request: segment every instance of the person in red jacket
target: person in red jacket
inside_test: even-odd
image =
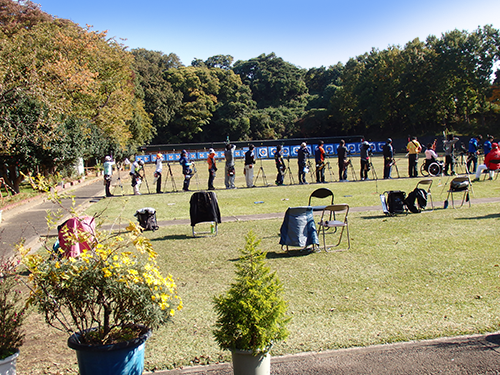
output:
[[[216,156],[215,152],[213,148],[209,148],[209,154],[207,159],[209,170],[208,190],[215,190],[213,183],[215,178],[217,169],[216,164]]]
[[[493,177],[494,171],[500,168],[500,151],[499,147],[497,143],[493,143],[491,151],[487,154],[484,160],[484,164],[478,166],[476,173],[476,177],[474,181],[479,181],[480,176],[483,170],[487,169],[489,172],[489,179],[491,180]]]

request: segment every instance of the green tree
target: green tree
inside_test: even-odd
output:
[[[64,143],[65,128],[70,120],[77,120],[80,125],[91,124],[101,129],[103,137],[113,139],[112,143],[126,148],[132,137],[131,120],[143,121],[142,127],[143,131],[151,130],[145,113],[135,91],[132,67],[132,55],[124,50],[123,46],[101,33],[81,28],[69,21],[55,19],[49,22],[39,22],[13,32],[6,33],[0,28],[0,138],[1,145],[0,156],[3,166],[0,170],[10,185],[18,192],[21,173],[27,173],[36,169],[43,171],[50,170],[52,163],[41,162],[39,155],[51,157],[52,153],[46,151],[56,142]],[[89,140],[90,128],[81,129],[82,139]],[[145,140],[151,138],[143,134]],[[55,157],[55,161],[63,159]]]
[[[174,92],[172,86],[165,78],[165,74],[167,70],[180,68],[182,65],[177,55],[173,54],[164,54],[160,52],[145,50],[147,49],[135,49],[131,51],[134,56],[134,67],[138,77],[138,84],[142,91],[140,98],[144,101],[144,110],[152,116],[152,125],[156,134],[155,143],[164,143],[169,142],[167,126],[173,118],[175,113],[181,107],[182,94],[180,91]]]

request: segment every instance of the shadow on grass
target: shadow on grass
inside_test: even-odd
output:
[[[278,259],[282,258],[301,257],[306,256],[311,254],[312,252],[309,250],[293,249],[295,250],[291,250],[279,252],[271,251],[272,252],[267,252],[266,257],[268,259]]]
[[[471,217],[463,218],[456,218],[456,220],[464,220],[481,219],[489,219],[500,218],[500,213],[496,213],[494,214],[490,214],[482,216]]]
[[[155,241],[174,240],[180,240],[191,239],[195,238],[191,235],[182,234],[180,235],[169,235],[161,237],[149,239],[153,242]]]
[[[376,219],[380,219],[396,217],[399,215],[394,215],[388,216],[390,215],[380,214],[382,215],[372,216],[360,216],[360,218],[366,220]],[[399,214],[405,216],[407,216],[404,214]]]

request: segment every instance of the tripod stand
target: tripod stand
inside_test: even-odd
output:
[[[289,177],[290,185],[295,184],[292,172],[291,171],[289,164],[290,158],[289,154],[287,157],[287,168],[285,170],[285,176],[288,172]]]
[[[377,180],[378,180],[378,179],[375,168],[374,167],[371,161],[371,159],[369,159],[368,166],[369,168],[372,172],[372,179]]]
[[[262,162],[262,158],[260,158],[260,165],[259,170],[256,177],[255,176],[255,181],[256,183],[259,177],[261,172],[262,172],[262,179],[265,187],[269,185],[267,181],[266,175],[264,170]]]
[[[121,167],[121,163],[117,163],[117,167],[118,177],[117,181],[119,186],[120,186],[122,193],[122,197],[124,194],[124,190],[123,185],[121,179],[120,171]],[[115,188],[116,190],[116,187]]]
[[[396,159],[393,159],[391,163],[391,166],[395,167],[396,173],[397,173],[397,177],[400,178],[400,176],[398,168]]]
[[[346,163],[347,167],[346,168],[351,171],[352,175],[352,180],[357,182],[356,173],[352,164],[352,162],[350,158],[349,158]]]
[[[310,173],[312,182],[314,182],[314,180],[316,177],[316,168],[314,168],[311,162],[312,161],[308,160],[307,161],[308,172]],[[313,168],[314,169],[314,173],[313,170]]]
[[[164,190],[165,192],[165,187],[168,179],[170,178],[172,185],[172,191],[176,192],[178,191],[176,185],[175,181],[171,168],[169,161],[167,161],[167,165],[168,171],[164,184],[163,192]]]
[[[324,168],[326,167],[328,171],[331,178],[332,183],[334,181],[335,181],[334,177],[334,173],[329,160],[325,163],[325,167]]]
[[[149,195],[150,193],[150,191],[148,181],[146,177],[146,173],[144,165],[142,168],[143,175],[141,177],[146,183],[147,188],[148,192]]]

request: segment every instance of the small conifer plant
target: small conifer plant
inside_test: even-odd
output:
[[[255,355],[268,353],[273,343],[285,339],[288,335],[286,325],[290,319],[286,314],[288,304],[283,297],[283,287],[275,273],[265,263],[266,253],[258,249],[260,242],[252,231],[245,237],[246,243],[236,264],[236,274],[235,281],[226,293],[214,298],[214,305],[218,318],[215,326],[214,335],[217,342],[222,349],[249,350]]]

